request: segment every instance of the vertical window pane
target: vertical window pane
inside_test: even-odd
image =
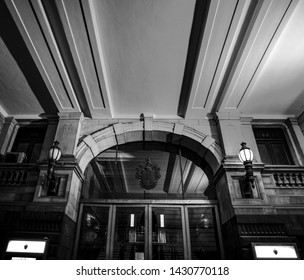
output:
[[[39,159],[40,153],[42,147],[42,143],[34,143],[33,146],[33,148],[30,160],[29,161],[30,163],[34,163]]]
[[[284,144],[278,143],[277,144],[273,144],[271,145],[275,160],[276,165],[277,164],[281,164],[286,165],[290,164],[290,162],[287,155]]]
[[[116,211],[115,232],[114,236],[113,253],[113,260],[126,260],[145,259],[145,232],[146,228],[145,223],[145,212],[143,207],[117,207]]]
[[[270,154],[267,148],[267,145],[263,143],[259,143],[258,146],[259,151],[262,162],[266,164],[273,164]]]
[[[166,207],[162,208],[153,208],[152,217],[152,260],[175,260],[184,259],[184,255],[183,234],[181,214],[181,209],[176,207]]]
[[[108,223],[109,207],[84,207],[82,219],[81,224],[81,232],[79,242],[78,252],[77,259],[87,259],[89,260],[102,259],[102,260],[106,259],[107,233],[108,235]]]
[[[195,260],[206,259],[220,259],[220,254],[217,242],[216,235],[216,226],[215,228],[213,213],[212,208],[196,208],[188,207],[189,223],[190,231],[191,253],[191,259]]]

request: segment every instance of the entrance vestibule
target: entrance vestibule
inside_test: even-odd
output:
[[[152,201],[142,201],[142,203],[124,203],[121,201],[116,200],[105,203],[91,204],[83,204],[81,208],[81,214],[82,218],[78,230],[78,248],[77,259],[94,259],[137,260],[141,259],[164,260],[203,259],[222,259],[223,253],[217,207],[212,201],[198,201],[194,204],[184,204],[180,201],[174,201],[163,203]]]
[[[151,142],[147,144],[140,142],[135,142],[122,145],[111,148],[101,153],[90,162],[86,169],[82,192],[82,196],[75,249],[75,257],[79,259],[112,259],[116,260],[131,259],[223,259],[223,251],[217,203],[212,186],[213,179],[206,163],[188,149],[166,143]]]

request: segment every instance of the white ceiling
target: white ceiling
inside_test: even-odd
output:
[[[148,1],[136,0],[131,1],[125,0],[106,0],[104,1],[94,1],[95,14],[99,15],[97,19],[97,27],[100,32],[100,38],[106,63],[106,69],[110,82],[111,101],[113,105],[111,113],[115,116],[126,116],[133,115],[137,117],[144,112],[154,113],[158,115],[175,115],[180,92],[185,64],[195,2],[194,0],[187,0]]]
[[[297,116],[303,112],[304,94],[304,0],[214,0],[210,1],[190,0],[55,0],[6,0],[0,4],[1,31],[0,50],[0,110],[3,115],[19,118],[33,118],[45,113],[52,114],[59,112],[83,112],[87,118],[138,118],[141,113],[152,114],[157,118],[201,118],[212,117],[216,112],[231,111],[260,118],[269,118],[289,116]]]
[[[293,15],[286,24],[268,56],[265,60],[264,64],[257,76],[256,80],[250,90],[246,101],[242,106],[242,110],[249,114],[264,114],[266,113],[275,115],[276,114],[299,115],[304,109],[304,32],[304,1],[299,1],[298,5],[293,13]],[[263,102],[258,101],[263,100]]]

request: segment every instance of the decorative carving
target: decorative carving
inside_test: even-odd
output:
[[[139,165],[139,168],[136,168],[136,173],[135,177],[138,181],[140,185],[143,189],[150,190],[156,187],[157,183],[161,176],[160,174],[160,170],[161,169],[156,166],[152,165],[151,161],[150,159],[146,159],[146,164],[144,165]]]

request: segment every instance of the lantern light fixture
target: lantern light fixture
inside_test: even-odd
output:
[[[56,162],[60,159],[62,152],[61,154],[61,149],[58,147],[59,143],[58,141],[55,141],[51,148],[49,150],[49,159],[50,161],[54,161]]]
[[[247,147],[245,142],[242,142],[241,145],[242,147],[239,152],[239,158],[243,163],[248,162],[252,162],[253,158],[253,153],[250,148]]]
[[[252,195],[251,189],[254,188],[254,180],[253,171],[252,167],[253,153],[250,148],[247,147],[245,142],[242,142],[241,145],[242,146],[239,152],[239,157],[240,161],[244,164],[246,172],[244,176],[243,192],[245,197],[250,198]]]
[[[55,141],[51,148],[50,148],[48,153],[49,159],[47,175],[47,179],[46,183],[47,189],[47,195],[50,196],[56,196],[58,191],[58,185],[57,178],[56,178],[54,170],[57,162],[60,158],[62,153],[61,150],[58,145],[59,145],[59,141]]]

